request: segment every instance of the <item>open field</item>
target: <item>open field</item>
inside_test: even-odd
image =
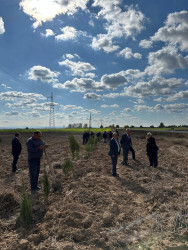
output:
[[[153,132],[154,136],[159,147],[159,167],[155,169],[148,166],[148,161],[145,151],[145,131],[134,131],[132,133],[133,146],[136,152],[136,161],[132,160],[129,153],[129,166],[121,166],[122,153],[118,161],[118,168],[119,178],[111,177],[111,160],[108,156],[109,145],[100,141],[94,150],[86,156],[85,146],[81,145],[82,137],[79,130],[73,133],[81,146],[80,158],[73,161],[75,169],[74,177],[65,179],[59,166],[67,157],[71,158],[71,153],[68,144],[68,133],[56,132],[57,133],[43,131],[43,139],[50,146],[47,150],[51,163],[54,167],[59,185],[56,191],[51,189],[48,203],[44,202],[43,190],[39,191],[37,195],[31,196],[33,212],[33,226],[26,230],[20,227],[18,220],[21,195],[21,181],[23,177],[29,194],[29,180],[25,142],[31,135],[31,131],[27,132],[22,131],[21,138],[23,149],[18,165],[21,170],[16,176],[11,173],[11,141],[14,131],[0,132],[0,151],[1,155],[0,168],[1,175],[0,182],[0,249],[38,249],[42,250],[53,249],[75,250],[86,249],[91,250],[104,249],[108,250],[115,249],[158,249],[188,249],[188,165],[188,134],[182,134],[158,132]],[[42,185],[43,169],[41,166],[40,185]],[[47,163],[44,156],[41,163]]]

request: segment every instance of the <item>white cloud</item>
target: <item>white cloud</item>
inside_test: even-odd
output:
[[[133,85],[124,88],[124,94],[131,97],[135,97],[142,98],[146,97],[151,98],[154,96],[161,95],[167,95],[167,96],[174,93],[174,90],[182,86],[184,81],[183,79],[171,78],[167,79],[162,77],[157,76],[155,77],[154,77],[150,80],[146,82],[147,81],[141,81],[136,84],[137,85]]]
[[[118,104],[114,104],[110,105],[103,104],[102,106],[101,104],[101,108],[119,108],[119,105]]]
[[[23,10],[23,12],[30,16],[35,22],[33,25],[34,28],[36,28],[41,25],[42,25],[42,22],[51,21],[58,15],[62,14],[66,14],[71,15],[73,14],[79,9],[85,10],[87,8],[86,5],[88,1],[89,0],[76,0],[78,1],[72,0],[44,0],[21,0],[20,5],[20,6]]]
[[[122,72],[121,70],[121,72],[113,74],[108,75],[106,74],[102,76],[101,81],[106,87],[106,88],[115,89],[122,85],[126,85],[128,83],[123,70]]]
[[[169,96],[169,97],[164,100],[166,101],[173,101],[181,99],[188,99],[188,90],[182,91],[184,90],[180,91],[171,96]]]
[[[9,92],[4,92],[0,93],[0,100],[7,101],[9,101],[24,100],[29,101],[30,99],[41,100],[46,99],[43,95],[35,93],[28,93],[13,91],[7,91]]]
[[[10,87],[5,84],[0,84],[1,86],[7,89],[11,89],[11,87]]]
[[[41,33],[41,35],[46,37],[53,36],[56,34],[52,31],[54,30],[48,29],[47,30],[46,28],[45,33]]]
[[[183,10],[183,11],[171,13],[168,16],[166,21],[164,27],[160,28],[151,38],[152,41],[163,41],[171,44],[178,45],[182,51],[186,50],[187,52],[188,48],[188,11]]]
[[[144,39],[140,41],[139,46],[143,48],[151,48],[152,44],[152,41]]]
[[[95,93],[87,93],[84,95],[84,99],[101,99],[101,95],[99,95]]]
[[[1,16],[0,19],[0,35],[4,33],[5,33],[4,21],[3,20]]]
[[[68,110],[72,109],[75,110],[79,110],[83,109],[83,107],[74,105],[69,105],[71,104],[67,105],[60,105],[60,107],[64,110]]]
[[[148,61],[149,65],[150,66],[146,67],[145,72],[150,75],[163,74],[169,74],[173,73],[176,69],[183,69],[187,67],[188,67],[188,56],[184,57],[180,54],[178,54],[177,49],[173,47],[169,46],[171,47],[165,47],[155,52],[150,52],[148,57]]]
[[[129,59],[133,57],[133,58],[137,59],[141,59],[142,57],[143,56],[139,53],[133,53],[131,48],[127,47],[126,48],[122,50],[117,54],[120,56],[124,57],[125,59]]]
[[[85,62],[80,62],[82,61],[75,62],[68,59],[65,60],[60,62],[59,61],[59,65],[68,67],[73,73],[73,75],[83,76],[81,77],[85,76],[85,72],[96,70],[95,67],[90,64],[91,63]],[[70,58],[70,55],[69,56]]]
[[[68,40],[75,39],[77,35],[77,30],[73,27],[67,26],[62,28],[61,27],[62,34],[55,36],[55,39],[58,40]]]
[[[152,107],[153,106],[141,105],[135,105],[134,107],[136,111],[140,112],[144,111],[145,112],[154,112],[158,111],[156,112],[162,111],[162,110],[167,112],[170,113],[174,112],[175,113],[184,112],[182,111],[188,110],[188,104],[186,103],[172,103],[174,104],[170,104],[164,105],[158,104]]]
[[[133,110],[129,108],[124,108],[124,110],[122,111],[127,112],[132,112]]]
[[[90,26],[94,27],[95,26],[93,20],[90,20],[89,23]]]
[[[52,71],[48,68],[38,65],[37,66],[33,66],[33,67],[29,69],[28,74],[28,79],[37,81],[39,80],[43,82],[53,83],[57,82],[57,77],[61,74],[58,72],[54,72]]]
[[[121,9],[120,5],[122,1],[118,0],[94,0],[93,5],[95,7],[102,7],[97,16],[106,20],[105,28],[107,32],[106,34],[98,34],[97,37],[94,37],[92,43],[92,48],[96,50],[103,49],[107,53],[115,51],[120,48],[118,45],[114,45],[114,38],[128,37],[132,37],[134,40],[136,35],[140,33],[144,28],[143,24],[145,20],[144,14],[140,11],[132,6],[125,6],[125,12]]]
[[[108,52],[113,52],[119,49],[120,47],[118,45],[114,45],[111,38],[108,35],[104,34],[101,34],[97,35],[97,37],[94,37],[92,41],[91,47],[95,50],[99,50],[103,49],[105,52],[110,53]]]

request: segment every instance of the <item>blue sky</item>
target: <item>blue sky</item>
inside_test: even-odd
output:
[[[68,0],[0,0],[0,127],[48,127],[49,121],[49,104],[46,99],[53,91],[55,110],[55,122],[57,127],[80,122],[87,123],[91,112],[93,126],[99,126],[101,123],[106,126],[111,124],[143,126],[156,125],[163,121],[166,125],[175,124],[188,124],[188,54],[188,19],[187,0],[91,0]]]

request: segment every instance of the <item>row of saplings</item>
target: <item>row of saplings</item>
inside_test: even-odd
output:
[[[22,191],[20,209],[19,223],[22,227],[27,228],[28,228],[32,225],[33,221],[32,210],[32,204],[26,189],[23,179],[22,180]],[[46,166],[44,164],[43,179],[43,186],[44,200],[45,204],[47,204],[50,191],[51,187],[51,185],[54,190],[58,190],[57,189],[58,184],[54,174],[54,177],[52,181],[52,186],[50,183],[48,173],[46,169]],[[72,158],[73,160],[79,158],[80,146],[73,135],[72,135],[68,137],[70,150],[71,150]],[[63,174],[66,179],[72,175],[73,177],[74,175],[74,166],[72,161],[68,158],[64,160],[64,162],[62,166],[61,166]],[[85,153],[84,157],[88,157],[90,152],[94,151],[93,150],[101,139],[102,138],[95,138],[94,136],[90,136],[90,137],[87,144],[85,148]],[[49,161],[48,164],[50,164]]]

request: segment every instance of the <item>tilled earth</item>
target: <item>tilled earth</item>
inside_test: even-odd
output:
[[[111,160],[108,155],[109,143],[105,144],[100,140],[95,149],[86,156],[85,146],[81,146],[80,157],[73,161],[75,171],[74,176],[66,179],[60,168],[66,158],[71,158],[67,133],[44,133],[44,139],[49,146],[47,153],[51,163],[55,169],[58,185],[54,191],[52,187],[48,202],[44,201],[43,189],[39,191],[37,195],[30,196],[32,202],[33,216],[33,223],[30,229],[23,229],[18,222],[22,187],[21,183],[23,178],[29,194],[29,180],[25,142],[31,135],[27,133],[21,135],[23,150],[19,160],[20,173],[16,174],[11,174],[11,167],[12,157],[10,153],[11,149],[11,134],[1,133],[0,138],[0,152],[1,156],[0,167],[1,176],[0,181],[0,249],[9,249],[13,250],[22,249],[62,249],[66,250],[81,249],[188,249],[188,172],[188,138],[186,134],[154,133],[159,149],[159,167],[155,169],[148,166],[148,161],[145,151],[145,132],[132,132],[133,146],[136,152],[136,161],[132,160],[129,153],[129,165],[125,167],[121,164],[122,160],[122,152],[119,158],[117,170],[119,178],[111,176]],[[44,156],[41,163],[40,183],[42,187],[43,165],[47,162]],[[75,138],[81,143],[82,139],[81,135],[75,134]],[[51,180],[50,170],[49,175]]]

